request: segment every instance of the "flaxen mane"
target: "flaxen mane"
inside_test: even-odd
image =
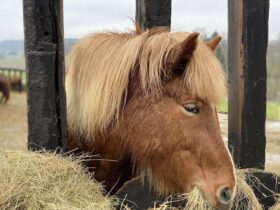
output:
[[[139,69],[139,73],[142,87],[147,94],[160,91],[162,84],[162,78],[168,75],[169,71],[167,63],[172,59],[171,50],[191,34],[183,32],[169,32],[164,29],[155,29],[146,31],[140,34],[130,33],[132,34],[102,33],[94,34],[83,39],[73,49],[70,59],[69,71],[66,80],[67,98],[68,120],[69,128],[73,132],[89,137],[97,133],[102,133],[113,120],[117,120],[120,114],[124,100],[125,100],[131,75]],[[192,95],[196,96],[209,103],[216,103],[224,96],[225,90],[225,81],[222,69],[212,50],[205,44],[201,41],[199,41],[196,49],[186,68],[185,75],[185,86]]]

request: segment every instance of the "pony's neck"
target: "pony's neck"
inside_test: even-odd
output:
[[[104,184],[106,192],[110,194],[115,194],[120,187],[122,187],[125,182],[131,179],[136,176],[137,170],[131,159],[131,156],[127,154],[123,151],[122,142],[120,139],[112,137],[104,137],[95,139],[93,143],[85,143],[89,142],[84,139],[80,138],[79,139],[75,138],[68,131],[68,151],[72,151],[76,154],[87,153],[93,156],[91,159],[85,162],[86,167],[90,172],[94,172],[94,177],[98,182],[102,182]]]

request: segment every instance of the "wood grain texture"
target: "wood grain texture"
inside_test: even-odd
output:
[[[240,168],[259,168],[263,169],[265,164],[265,147],[266,143],[265,132],[266,104],[266,56],[268,37],[268,24],[269,0],[248,0],[240,1],[228,1],[228,18],[229,26],[228,30],[229,50],[228,59],[229,63],[228,67],[229,75],[229,147],[233,154],[235,162]]]
[[[136,20],[140,25],[142,30],[149,28],[157,27],[161,26],[170,27],[171,25],[171,0],[136,0]]]
[[[27,75],[28,115],[28,147],[33,150],[45,148],[49,150],[54,150],[58,148],[62,149],[66,149],[66,106],[64,84],[64,70],[63,18],[63,0],[46,0],[42,1],[32,0],[23,0],[24,17],[25,49]]]

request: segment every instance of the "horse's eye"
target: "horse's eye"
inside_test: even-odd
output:
[[[188,112],[195,114],[198,114],[200,110],[199,111],[199,107],[195,104],[185,104],[184,107],[184,109]]]

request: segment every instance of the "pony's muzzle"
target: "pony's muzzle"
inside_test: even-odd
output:
[[[218,205],[222,207],[218,209],[220,209],[227,210],[225,209],[230,209],[231,204],[233,199],[233,195],[231,191],[229,186],[222,186],[218,188],[216,196],[217,196],[217,201],[218,201],[220,205]]]

